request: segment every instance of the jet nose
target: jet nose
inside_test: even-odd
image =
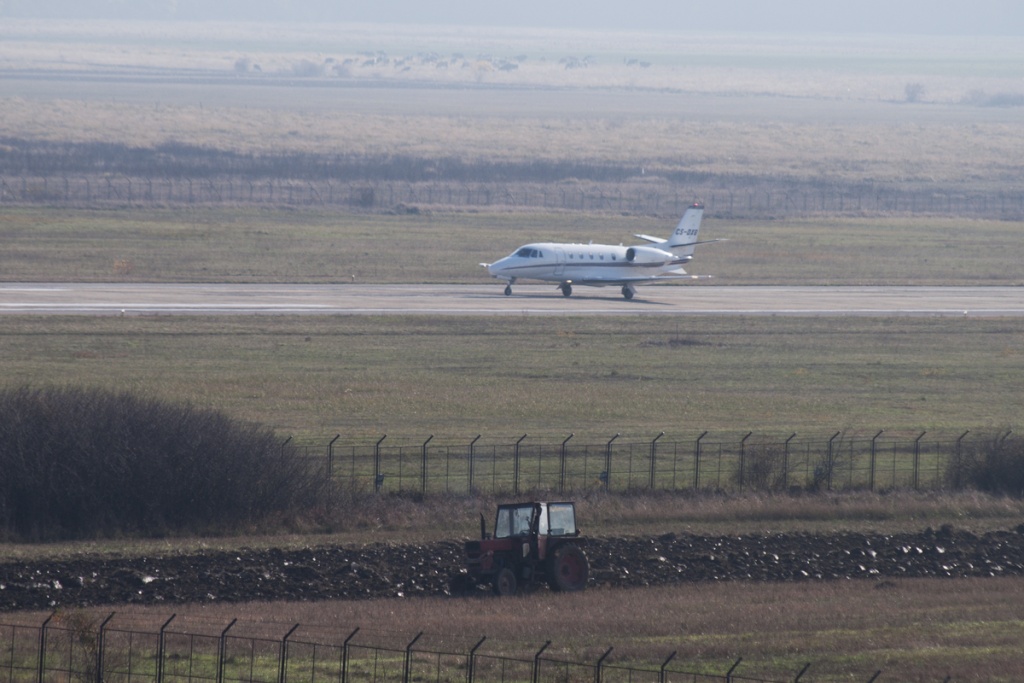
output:
[[[489,273],[492,277],[498,277],[499,273],[504,269],[504,263],[506,259],[501,259],[497,261],[488,265],[487,269]]]

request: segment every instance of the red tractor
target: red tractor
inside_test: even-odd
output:
[[[528,502],[498,505],[493,538],[487,533],[483,515],[481,515],[481,539],[465,542],[465,562],[468,582],[474,585],[489,584],[497,595],[514,595],[520,587],[527,587],[537,581],[545,580],[553,591],[579,591],[585,588],[589,572],[588,560],[581,547],[583,541],[576,523],[574,502]]]

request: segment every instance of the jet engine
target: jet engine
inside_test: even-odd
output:
[[[675,255],[670,252],[651,247],[644,247],[629,247],[626,251],[626,262],[648,265],[663,265],[668,263],[674,259]]]

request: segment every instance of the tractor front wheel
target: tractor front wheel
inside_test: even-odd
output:
[[[568,543],[557,548],[549,558],[547,570],[549,586],[555,591],[566,592],[580,591],[585,588],[589,574],[589,566],[587,558],[582,549],[576,544]]]
[[[499,596],[511,596],[516,594],[517,588],[517,580],[513,571],[506,567],[500,570],[494,578],[493,583],[493,589],[495,594]]]

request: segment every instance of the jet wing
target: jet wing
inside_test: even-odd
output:
[[[636,234],[633,236],[651,243],[658,244],[664,244],[668,240],[661,238],[647,235],[643,234]]]

